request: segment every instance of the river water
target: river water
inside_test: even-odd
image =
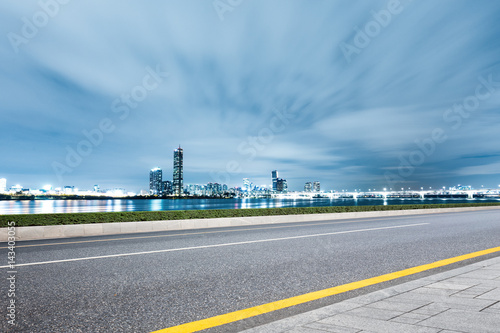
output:
[[[314,199],[189,199],[136,199],[74,200],[12,200],[0,201],[0,215],[21,214],[60,213],[95,212],[151,211],[182,210],[227,209],[266,208],[283,207],[306,207],[339,206],[387,205],[414,204],[434,204],[480,202],[500,202],[500,199],[382,199],[374,198],[352,199]]]

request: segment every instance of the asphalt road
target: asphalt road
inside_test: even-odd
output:
[[[500,246],[500,209],[482,211],[441,214],[328,221],[268,226],[241,227],[68,239],[16,242],[16,326],[9,325],[5,316],[9,288],[6,243],[0,243],[0,294],[2,313],[0,331],[33,332],[148,332],[209,317],[384,274],[472,252]],[[329,297],[322,300],[211,329],[210,332],[233,332],[335,302],[368,291],[367,289]],[[386,287],[387,283],[369,289]]]

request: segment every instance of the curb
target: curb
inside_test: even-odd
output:
[[[79,237],[125,234],[164,231],[198,229],[276,224],[285,223],[308,222],[362,218],[399,216],[444,213],[500,209],[491,206],[487,207],[471,207],[449,208],[382,211],[317,214],[261,216],[230,218],[202,219],[156,221],[126,222],[106,223],[38,226],[15,227],[15,236],[17,241]],[[8,242],[8,228],[0,228],[0,242]]]

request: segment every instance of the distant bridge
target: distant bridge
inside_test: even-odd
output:
[[[430,198],[464,198],[468,199],[483,198],[500,198],[500,190],[487,189],[475,190],[412,190],[393,191],[372,191],[362,192],[358,191],[350,192],[345,191],[341,192],[301,192],[275,193],[271,194],[271,198],[288,199],[311,199],[318,198],[341,199],[375,198],[383,199],[400,198],[417,198],[421,199]]]

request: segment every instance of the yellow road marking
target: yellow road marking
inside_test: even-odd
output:
[[[281,309],[297,305],[357,289],[396,279],[443,266],[492,253],[500,252],[500,247],[496,247],[430,263],[375,277],[338,286],[293,297],[245,309],[232,312],[201,320],[159,330],[152,333],[186,333],[195,332],[249,318]]]
[[[350,219],[347,221],[334,222],[312,223],[301,224],[286,226],[279,226],[241,229],[231,230],[220,230],[201,232],[184,233],[164,235],[156,235],[118,238],[104,239],[80,241],[37,244],[25,245],[16,245],[16,248],[27,247],[47,246],[60,245],[74,244],[87,243],[111,241],[127,240],[151,238],[156,238],[180,236],[219,233],[225,233],[243,231],[260,230],[284,228],[303,227],[321,225],[336,224],[359,223],[368,221],[376,221],[385,220],[393,218],[400,218],[405,216],[390,216],[383,218],[368,218]],[[406,218],[416,218],[421,216],[406,216]],[[1,250],[9,247],[0,247]],[[165,231],[177,231],[175,230],[162,230]],[[289,222],[292,223],[301,223],[299,222]],[[161,230],[156,232],[162,232]]]

